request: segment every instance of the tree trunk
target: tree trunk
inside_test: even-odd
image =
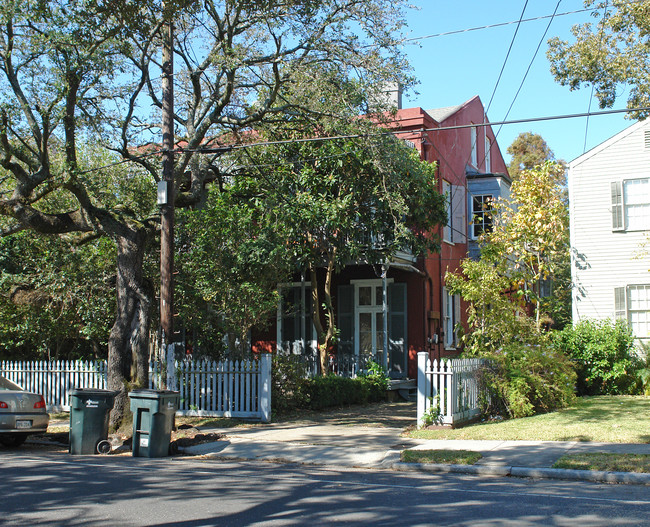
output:
[[[329,371],[329,367],[328,352],[331,346],[335,333],[335,314],[332,301],[331,292],[331,285],[334,272],[334,267],[336,255],[336,248],[332,253],[328,255],[328,264],[326,272],[324,288],[324,305],[321,307],[317,275],[315,268],[310,268],[310,272],[312,296],[312,318],[317,331],[320,369],[322,375],[327,375]],[[324,328],[322,322],[323,318],[326,322],[326,327]]]
[[[128,393],[130,389],[148,387],[148,338],[152,292],[143,279],[143,263],[146,235],[143,231],[131,231],[129,236],[120,236],[116,238],[117,250],[117,279],[116,284],[117,306],[116,318],[110,333],[108,349],[108,388],[118,392],[110,420],[111,429],[118,429],[128,411]]]

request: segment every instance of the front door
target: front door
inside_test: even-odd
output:
[[[361,369],[365,369],[367,360],[372,360],[384,366],[384,321],[382,280],[372,280],[353,280],[350,285],[341,285],[338,289],[338,320],[339,338],[337,344],[339,359],[352,356],[356,358]],[[390,376],[396,378],[405,377],[407,372],[407,346],[406,339],[407,323],[406,283],[393,283],[393,279],[388,279],[387,288],[388,350],[388,367]]]
[[[359,356],[361,363],[365,364],[367,360],[372,360],[381,365],[384,364],[383,350],[384,336],[383,292],[381,280],[370,280],[355,283],[355,317],[356,339],[355,354]]]

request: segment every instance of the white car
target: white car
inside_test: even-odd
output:
[[[30,434],[46,432],[50,417],[46,411],[46,404],[42,395],[28,392],[10,380],[0,376],[0,444],[10,447],[20,446]]]

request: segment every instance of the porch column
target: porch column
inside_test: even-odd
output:
[[[388,265],[384,264],[382,267],[382,303],[383,325],[383,368],[387,374],[389,371],[389,364],[388,355],[389,351],[388,346],[388,312],[387,289],[387,279]]]

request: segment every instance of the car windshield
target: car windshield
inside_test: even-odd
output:
[[[22,388],[16,384],[9,380],[3,377],[0,377],[0,388],[1,390],[22,391]]]

